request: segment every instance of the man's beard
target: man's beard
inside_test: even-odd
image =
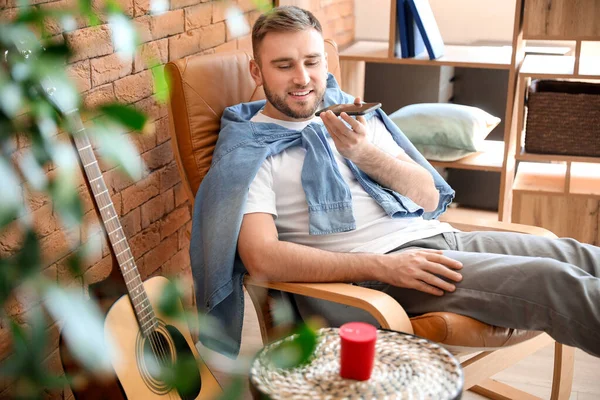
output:
[[[309,118],[314,115],[317,109],[321,103],[323,99],[324,95],[324,89],[320,90],[318,88],[314,88],[313,91],[316,96],[317,101],[315,101],[314,105],[307,109],[303,109],[300,111],[295,111],[285,102],[284,98],[280,97],[269,90],[266,84],[263,81],[263,87],[267,100],[279,111],[285,115],[291,118],[296,119],[305,119]],[[299,88],[298,90],[303,90]]]

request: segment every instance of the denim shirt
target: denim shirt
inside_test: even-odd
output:
[[[249,188],[264,160],[292,146],[302,146],[307,150],[302,170],[302,183],[308,205],[310,234],[319,235],[352,230],[356,229],[352,209],[352,200],[348,185],[343,181],[327,139],[328,133],[323,125],[311,122],[301,131],[291,130],[276,124],[249,121],[266,103],[262,101],[240,104],[225,109],[221,121],[221,127],[211,166],[196,195],[193,216],[190,250],[191,264],[199,311],[216,318],[227,337],[218,337],[200,334],[200,339],[204,345],[231,357],[237,356],[240,347],[244,307],[243,278],[247,272],[237,253],[237,243]],[[399,146],[416,162],[429,171],[440,194],[438,207],[433,212],[427,213],[410,199],[373,181],[352,162],[346,159],[348,166],[360,184],[392,218],[423,216],[427,219],[435,218],[444,212],[454,197],[454,191],[416,149],[380,108],[366,117],[379,117]],[[342,103],[353,103],[353,97],[341,91],[334,77],[329,74],[324,99],[324,106]]]

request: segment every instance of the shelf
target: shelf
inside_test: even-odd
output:
[[[513,191],[532,192],[537,193],[539,192],[561,194],[565,193],[566,164],[548,164],[526,163],[519,163],[513,186]]]
[[[519,164],[513,187],[514,191],[533,193],[541,193],[567,195],[578,195],[592,197],[600,197],[600,164],[578,163],[572,163],[568,193],[566,190],[566,183],[567,164],[544,164],[524,162]]]
[[[575,56],[535,55],[527,55],[524,60],[520,70],[520,75],[535,78],[554,78],[571,79],[575,78],[582,79],[600,79],[600,57],[592,56],[580,56],[580,62],[579,73],[574,75],[574,70]]]
[[[453,162],[429,161],[433,166],[449,168],[486,171],[491,172],[501,172],[503,163],[504,153],[504,142],[500,141],[489,141],[485,140],[483,146],[483,151],[475,153]]]
[[[456,45],[445,45],[445,55],[435,60],[431,60],[425,56],[414,58],[390,58],[388,55],[389,45],[387,41],[377,41],[359,40],[347,46],[340,51],[340,60],[396,64],[442,66],[449,66],[473,68],[506,69],[510,69],[512,50],[511,46],[478,46]]]
[[[522,148],[521,152],[516,154],[516,159],[522,161],[545,162],[564,162],[587,163],[600,163],[600,157],[588,157],[565,155],[543,154],[526,153]]]
[[[465,207],[451,205],[444,214],[440,217],[440,220],[445,222],[460,221],[467,221],[474,224],[481,225],[486,225],[486,223],[491,221],[495,222],[498,221],[498,212],[494,211]]]

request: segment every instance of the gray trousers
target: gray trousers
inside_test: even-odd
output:
[[[462,262],[463,281],[456,283],[456,290],[438,297],[415,290],[396,287],[379,282],[361,282],[357,284],[386,292],[398,301],[410,316],[439,311],[451,312],[471,317],[489,324],[510,328],[544,331],[561,343],[579,348],[600,358],[600,247],[580,243],[573,239],[550,239],[533,235],[499,232],[458,232],[444,234],[407,243],[393,252],[416,248],[439,249],[444,251],[444,255]],[[310,298],[294,296],[302,318],[316,314],[323,316],[333,327],[349,321],[364,321],[377,325],[374,319],[362,310]]]

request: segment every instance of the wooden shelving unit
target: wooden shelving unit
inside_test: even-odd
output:
[[[390,57],[389,53],[390,43],[383,41],[375,41],[362,40],[354,42],[340,50],[340,59],[346,61],[359,61],[379,63],[413,65],[444,66],[449,66],[469,68],[510,69],[510,62],[512,50],[511,46],[478,46],[456,45],[445,45],[445,55],[435,60],[431,60],[424,56],[413,58],[404,58]]]
[[[504,155],[504,142],[498,141],[485,141],[483,145],[483,151],[475,153],[456,161],[450,162],[430,161],[430,163],[435,166],[448,168],[472,170],[478,170],[492,172],[501,172],[502,170]]]
[[[510,195],[513,199],[512,216],[513,222],[536,225],[549,229],[560,236],[572,237],[587,243],[600,244],[600,161],[600,157],[587,157],[551,154],[534,154],[526,152],[523,145],[526,132],[526,109],[525,98],[532,79],[547,79],[600,81],[600,55],[582,54],[583,42],[592,41],[600,42],[600,32],[597,27],[598,0],[579,0],[575,6],[570,0],[554,0],[551,7],[544,7],[543,0],[522,0],[524,4],[524,27],[519,33],[522,38],[518,41],[523,44],[528,40],[553,40],[575,42],[574,56],[558,56],[527,55],[524,59],[517,78],[516,96],[514,100],[515,116],[509,137],[514,139],[514,157],[519,163]]]

